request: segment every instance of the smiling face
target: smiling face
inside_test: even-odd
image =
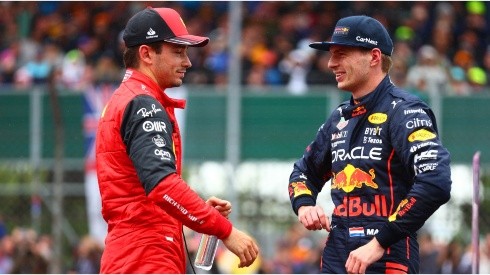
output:
[[[186,46],[168,43],[163,43],[162,49],[161,53],[157,54],[153,56],[154,61],[151,66],[151,69],[160,87],[165,88],[177,87],[182,85],[184,76],[187,69],[191,67],[192,65],[187,54],[188,47]]]
[[[374,62],[374,51],[379,51],[379,49],[372,49],[374,50],[346,46],[332,45],[330,49],[331,56],[327,66],[332,70],[338,83],[338,88],[342,90],[351,92],[355,98],[359,98],[372,91],[376,87],[377,83],[373,87],[373,76],[372,78]]]
[[[138,69],[151,78],[163,89],[181,86],[186,72],[192,65],[187,54],[187,46],[163,42],[160,47],[151,47],[147,45],[141,45],[138,50],[139,51],[140,59]]]

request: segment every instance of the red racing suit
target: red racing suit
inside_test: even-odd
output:
[[[394,86],[387,75],[374,91],[362,98],[357,103],[352,99],[340,105],[320,128],[314,141],[308,145],[302,158],[295,163],[290,178],[288,189],[293,209],[296,214],[300,206],[316,205],[317,196],[328,180],[331,180],[330,189],[334,208],[331,221],[332,230],[329,235],[322,259],[322,273],[346,273],[345,265],[349,252],[365,244],[375,236],[386,251],[382,259],[368,268],[366,273],[418,273],[418,246],[415,233],[438,208],[449,200],[451,185],[449,152],[442,145],[438,135],[435,117],[430,108],[418,98]]]
[[[137,71],[128,69],[120,86],[115,92],[106,106],[101,116],[96,137],[96,157],[97,173],[102,201],[102,214],[108,225],[108,234],[105,241],[105,247],[101,262],[101,273],[185,273],[185,257],[183,237],[183,225],[201,233],[215,235],[222,239],[228,237],[232,229],[231,223],[212,207],[207,205],[181,178],[182,162],[181,139],[173,108],[185,108],[185,100],[170,99],[152,79]]]

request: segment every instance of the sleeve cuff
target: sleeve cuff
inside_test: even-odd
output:
[[[316,203],[313,197],[305,195],[294,199],[293,202],[292,207],[293,205],[293,209],[296,215],[298,215],[298,209],[302,206],[312,206],[316,205]]]
[[[399,230],[397,226],[394,224],[390,222],[388,222],[382,227],[376,236],[375,236],[381,246],[386,249],[406,236]]]
[[[230,221],[221,215],[219,215],[216,221],[217,227],[219,230],[214,234],[212,235],[216,235],[218,238],[219,239],[226,239],[231,233],[233,225],[232,224]]]

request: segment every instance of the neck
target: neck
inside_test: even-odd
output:
[[[385,77],[387,75],[384,73],[382,74],[378,74],[370,78],[370,80],[364,85],[358,89],[354,90],[356,91],[351,91],[354,100],[361,98],[369,94],[375,90],[376,88],[381,82]]]

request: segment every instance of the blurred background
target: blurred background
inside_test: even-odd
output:
[[[375,2],[359,1],[291,1],[216,2],[194,1],[148,2],[26,1],[12,2],[2,1],[0,8],[0,273],[97,273],[107,226],[100,216],[100,200],[95,173],[93,143],[99,115],[106,101],[120,82],[124,73],[122,58],[122,31],[129,17],[148,6],[173,8],[179,11],[190,32],[211,37],[207,47],[188,49],[193,68],[187,71],[183,87],[167,90],[171,97],[187,99],[187,109],[177,114],[184,138],[184,179],[205,198],[213,195],[232,201],[234,210],[231,218],[237,227],[251,233],[261,244],[261,258],[250,268],[238,270],[236,258],[221,247],[211,273],[318,273],[319,260],[328,232],[308,232],[299,225],[289,203],[287,185],[292,166],[315,135],[318,128],[339,103],[348,98],[349,94],[337,90],[334,76],[327,69],[329,53],[313,50],[307,46],[312,41],[329,40],[336,21],[343,16],[365,14],[376,18],[387,27],[395,43],[391,79],[397,85],[419,96],[431,106],[436,114],[443,143],[451,151],[453,187],[451,200],[437,211],[420,231],[421,273],[471,273],[472,158],[477,151],[481,152],[480,211],[480,273],[490,273],[490,159],[490,78],[490,3],[479,1],[444,2],[392,1]],[[187,246],[192,260],[201,235],[186,229]],[[327,183],[317,202],[332,212]]]

